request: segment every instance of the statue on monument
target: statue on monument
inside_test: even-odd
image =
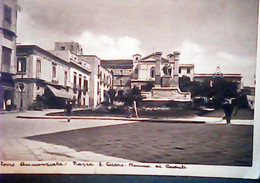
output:
[[[172,72],[172,69],[170,65],[169,64],[165,64],[165,66],[163,68],[163,72],[165,76],[170,76]]]

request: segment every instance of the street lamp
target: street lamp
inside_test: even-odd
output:
[[[24,110],[23,109],[23,95],[24,85],[22,82],[20,85],[19,83],[19,88],[21,92],[21,96],[20,105],[20,111]]]

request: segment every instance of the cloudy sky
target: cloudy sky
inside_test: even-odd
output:
[[[219,65],[223,73],[241,73],[244,77],[243,81],[245,85],[253,85],[256,61],[256,48],[258,0],[144,0],[75,0],[71,1],[65,0],[18,0],[22,10],[18,15],[18,42],[22,44],[35,44],[47,50],[54,48],[54,42],[61,41],[76,41],[82,44],[83,48],[84,54],[94,54],[103,59],[109,59],[113,58],[120,59],[131,59],[133,54],[138,53],[145,56],[155,51],[162,51],[164,56],[176,50],[181,52],[180,63],[195,63],[195,73],[213,73]]]

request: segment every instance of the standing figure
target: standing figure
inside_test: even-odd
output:
[[[66,105],[65,106],[66,113],[68,122],[70,122],[70,117],[72,113],[72,101],[70,100],[68,100]]]
[[[138,117],[139,119],[138,113],[137,104],[135,100],[133,102],[133,108],[137,119]]]
[[[231,117],[233,112],[233,107],[232,102],[231,100],[233,99],[225,99],[224,103],[223,104],[223,109],[225,114],[225,118],[228,125],[231,121]]]
[[[164,68],[163,66],[163,71],[164,75],[169,76],[171,75],[172,70],[170,65],[169,64],[165,64]]]

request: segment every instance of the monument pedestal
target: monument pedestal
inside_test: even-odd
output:
[[[162,77],[161,78],[161,86],[164,87],[170,87],[172,82],[171,79],[171,77],[169,76],[164,76]]]
[[[151,91],[150,93],[141,93],[146,97],[143,101],[144,106],[164,107],[178,107],[182,106],[183,107],[187,106],[191,106],[192,102],[191,97],[191,93],[189,92],[181,92],[178,86],[174,86],[168,87],[167,86],[161,87],[155,86]],[[163,84],[167,84],[169,83],[165,83]]]

